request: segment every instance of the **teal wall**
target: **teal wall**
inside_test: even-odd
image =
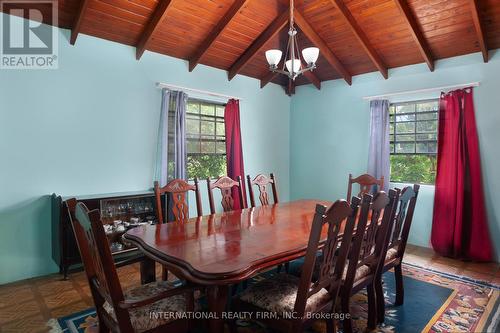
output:
[[[484,64],[480,53],[438,61],[434,72],[430,72],[425,64],[403,67],[390,70],[388,80],[384,80],[378,72],[354,77],[352,86],[348,86],[344,81],[339,80],[324,82],[320,92],[311,86],[299,87],[292,99],[291,110],[291,172],[291,198],[313,198],[334,200],[346,197],[348,173],[359,174],[366,172],[369,140],[369,103],[361,97],[394,92],[419,89],[480,81],[481,85],[475,89],[475,104],[477,125],[479,134],[480,148],[490,232],[496,248],[497,259],[500,258],[500,205],[500,168],[500,50],[490,51],[490,63]],[[409,242],[422,246],[429,246],[432,219],[434,186],[422,186],[414,218]],[[426,94],[399,96],[390,101],[414,100],[439,96],[439,92]]]
[[[69,46],[69,31],[59,30],[59,69],[51,71],[43,70],[0,70],[0,283],[56,272],[58,268],[51,258],[51,217],[49,195],[54,192],[63,195],[74,195],[147,190],[152,186],[154,160],[161,94],[154,84],[158,81],[242,97],[240,105],[245,169],[246,173],[275,172],[279,182],[279,190],[282,200],[288,200],[289,188],[289,121],[290,99],[279,86],[271,84],[260,90],[258,80],[240,75],[229,82],[225,71],[199,65],[193,73],[189,73],[187,62],[155,53],[146,52],[140,61],[135,61],[135,48],[83,35],[79,36],[76,46]],[[206,195],[206,186],[202,183],[202,195]],[[208,204],[203,209],[208,212]]]

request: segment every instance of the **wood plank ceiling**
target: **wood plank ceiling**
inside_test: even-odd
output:
[[[377,71],[386,79],[390,68],[419,63],[427,63],[429,70],[434,71],[434,60],[482,51],[484,61],[488,62],[488,50],[500,48],[500,0],[296,0],[296,22],[299,32],[299,43],[302,48],[315,45],[321,49],[318,67],[313,73],[299,77],[292,85],[285,76],[270,74],[264,52],[271,48],[285,48],[287,40],[288,0],[59,0],[59,26],[72,30],[70,41],[73,45],[81,33],[129,45],[136,47],[138,62],[146,50],[188,60],[190,71],[195,71],[199,63],[228,71],[228,80],[239,74],[260,79],[262,88],[269,82],[280,84],[290,93],[294,91],[294,86],[312,83],[319,89],[322,81],[341,78],[351,85],[353,75]]]

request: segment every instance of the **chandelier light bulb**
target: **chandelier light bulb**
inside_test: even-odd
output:
[[[300,59],[294,59],[293,64],[293,70],[292,67],[292,59],[289,60],[285,62],[287,70],[291,73],[297,73],[299,72],[301,68],[301,64]]]
[[[265,52],[266,58],[269,65],[274,67],[278,65],[281,59],[282,55],[282,51],[277,49],[273,49]]]
[[[309,47],[304,49],[303,48],[302,53],[303,57],[307,64],[307,65],[311,65],[315,64],[319,56],[319,48],[315,47]]]

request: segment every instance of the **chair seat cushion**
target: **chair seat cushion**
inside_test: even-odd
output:
[[[388,250],[386,256],[385,260],[387,261],[390,260],[394,259],[397,255],[398,251],[396,250],[398,249],[392,248]]]
[[[168,323],[175,320],[174,316],[163,316],[162,313],[181,313],[186,311],[186,300],[184,295],[176,295],[171,297],[163,299],[151,304],[141,307],[129,309],[131,323],[136,332],[143,332]],[[151,297],[161,292],[175,288],[173,283],[165,281],[157,281],[134,288],[128,290],[124,292],[125,299],[129,301],[136,301],[145,298]],[[106,301],[103,306],[105,311],[115,320],[117,320],[113,306]],[[157,317],[151,317],[151,313],[161,314]]]
[[[371,271],[369,267],[370,266],[362,266],[357,268],[355,276],[354,281],[357,281],[370,274]],[[320,266],[322,262],[322,256],[318,256],[316,259],[314,268],[313,273],[313,278],[316,278],[315,279],[319,276]],[[346,261],[342,277],[343,281],[346,278],[348,269],[349,261]],[[302,266],[298,268],[296,270],[296,276],[300,276],[303,267]]]
[[[354,281],[357,281],[369,275],[371,271],[369,266],[364,265],[359,267],[358,267],[355,274]],[[349,263],[347,261],[344,269],[342,278],[343,278],[344,281],[346,279]]]
[[[298,286],[300,279],[294,276],[287,274],[278,274],[275,276],[263,280],[248,288],[240,294],[240,299],[255,306],[271,312],[276,312],[280,314],[284,312],[293,312],[297,295]],[[308,298],[305,312],[314,312],[331,300],[330,296],[326,289],[322,289]]]

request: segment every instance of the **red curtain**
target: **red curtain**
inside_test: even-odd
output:
[[[472,87],[441,94],[440,103],[437,169],[431,242],[436,252],[444,256],[481,261],[491,261],[493,252],[489,236],[482,181],[479,146],[474,111]]]
[[[226,147],[227,169],[227,176],[235,180],[240,176],[242,180],[242,182],[244,197],[243,199],[246,206],[246,195],[244,179],[244,170],[241,135],[239,101],[231,98],[226,105],[224,114],[225,126]],[[232,196],[235,200],[234,209],[241,209],[239,199],[238,188],[233,188]]]

